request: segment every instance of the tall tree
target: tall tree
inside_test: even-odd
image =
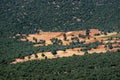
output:
[[[89,39],[90,33],[90,29],[86,29],[86,35]]]
[[[56,56],[57,52],[56,50],[52,50],[51,52],[54,56],[55,54]]]
[[[67,38],[66,34],[63,34],[64,39],[66,42]]]

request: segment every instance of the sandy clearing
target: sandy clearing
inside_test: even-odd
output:
[[[35,42],[33,39],[34,36],[37,40],[39,43],[39,40],[46,40],[46,44],[45,45],[51,44],[53,43],[49,40],[52,38],[57,38],[62,40],[64,46],[65,45],[66,45],[70,43],[71,42],[73,41],[71,39],[72,35],[73,35],[77,37],[78,37],[78,33],[79,34],[85,35],[86,31],[84,30],[80,31],[76,31],[62,32],[40,32],[39,34],[35,33],[37,34],[29,34],[29,36],[26,36],[28,40],[28,41]],[[41,54],[42,54],[42,52],[37,53],[38,57],[39,58],[35,58],[35,56],[33,53],[30,57],[30,60],[27,55],[26,57],[25,55],[24,59],[17,59],[11,63],[13,64],[17,64],[15,63],[23,62],[31,60],[41,60],[45,59],[46,56],[48,58],[49,59],[61,57],[67,57],[75,55],[84,55],[84,52],[79,51],[82,49],[80,48],[75,48],[73,49],[68,49],[65,51],[57,51],[57,55],[54,56],[51,52],[45,52],[43,53],[45,56],[44,58]],[[94,36],[94,34],[97,34],[102,32],[97,29],[91,29],[90,32],[90,39],[85,38],[87,39],[85,39],[79,38],[80,41],[85,40],[86,43],[84,44],[92,43],[96,41],[99,41],[103,40],[103,43],[107,44],[109,42],[120,42],[120,39],[116,40],[117,39],[110,40],[112,41],[108,41],[108,40],[109,39],[104,37],[109,36],[117,34],[117,32],[108,33],[107,35],[103,35],[103,34],[99,36]],[[99,45],[97,49],[92,49],[87,52],[91,54],[94,53],[99,53],[103,52],[104,53],[109,50],[110,51],[117,51],[118,49],[119,48],[114,48],[110,50],[105,48],[104,49],[104,45]],[[67,37],[67,41],[64,41],[63,36],[64,32],[65,33]],[[38,44],[33,45],[36,46],[42,46],[44,45]],[[120,44],[113,44],[113,46],[119,46]],[[27,40],[22,38],[22,39],[20,40],[25,41]],[[18,37],[21,34],[17,34]]]
[[[109,40],[111,41],[106,40],[106,41],[103,42],[106,43],[110,43],[108,42],[112,43],[116,43],[114,42],[120,43],[120,40]]]
[[[57,38],[62,40],[63,44],[64,45],[69,44],[72,40],[71,39],[72,35],[76,36],[77,38],[79,34],[85,35],[86,31],[84,30],[80,30],[82,31],[73,31],[65,32],[67,33],[63,32],[40,32],[38,35],[37,33],[33,34],[29,34],[29,36],[26,36],[26,39],[22,38],[21,37],[21,41],[27,41],[28,40],[30,42],[34,42],[36,41],[32,39],[35,38],[37,39],[37,43],[38,42],[41,40],[46,40],[46,45],[51,44],[53,43],[49,40],[52,38]],[[93,35],[98,33],[101,32],[97,29],[92,29],[90,30],[91,34],[90,32],[91,36],[91,38],[94,38]],[[63,36],[64,33],[66,34],[67,38],[67,41],[64,41]],[[36,44],[33,46],[42,46],[44,45]],[[17,36],[21,36],[19,35],[17,34]],[[82,39],[80,38],[79,38],[80,40]],[[25,35],[24,33],[23,35]]]
[[[58,54],[54,55],[50,52],[43,52],[43,53],[45,56],[43,57],[41,52],[36,54],[38,55],[38,58],[35,58],[35,56],[33,53],[30,57],[30,59],[28,59],[28,56],[25,56],[24,59],[19,59],[19,58],[12,62],[11,64],[15,64],[21,62],[25,62],[31,60],[41,60],[45,59],[46,56],[47,58],[47,59],[51,59],[61,57],[67,57],[75,55],[73,54],[77,55],[81,55],[79,56],[84,55],[84,52],[78,51],[75,50],[79,50],[77,48],[75,49],[69,49],[65,51],[60,51],[62,50],[57,51],[57,53]]]
[[[91,54],[94,53],[101,53],[101,52],[105,53],[107,51],[104,47],[104,45],[99,45],[97,49],[93,49],[93,48],[87,52]]]
[[[44,60],[46,56],[47,58],[47,59],[51,59],[61,57],[69,57],[75,55],[79,55],[80,56],[84,55],[84,52],[80,51],[82,49],[80,48],[76,48],[72,49],[68,49],[65,51],[60,51],[62,50],[57,51],[57,53],[58,54],[54,55],[50,52],[43,52],[43,53],[45,56],[44,58],[42,55],[42,52],[37,53],[38,57],[39,58],[35,58],[35,56],[33,53],[30,57],[30,59],[28,59],[28,56],[24,57],[24,59],[19,59],[19,58],[12,62],[11,64],[15,64],[21,62],[23,62],[31,60]],[[100,52],[104,53],[108,51],[114,51],[114,52],[118,50],[120,48],[107,49],[103,47],[106,45],[100,45],[95,49],[88,50],[89,55],[90,54],[95,53],[102,53]],[[117,46],[120,44],[113,44],[113,46]]]
[[[93,36],[96,34],[100,34],[102,32],[100,30],[96,29],[90,29],[90,35]]]
[[[37,53],[38,58],[36,59],[41,60],[46,58],[42,57],[42,53]]]
[[[49,59],[56,58],[58,57],[54,56],[51,52],[45,52],[44,55]]]

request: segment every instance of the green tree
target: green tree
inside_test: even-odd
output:
[[[37,42],[37,38],[33,37],[33,39],[35,42],[36,44]]]
[[[28,58],[29,59],[32,57],[29,55]]]
[[[110,37],[109,36],[108,40],[112,40],[114,38]]]
[[[85,35],[79,34],[78,35],[79,39],[81,36],[81,38],[85,38]]]
[[[85,51],[84,55],[88,55],[89,54],[88,51]]]
[[[108,43],[108,47],[109,49],[113,49],[112,43]]]
[[[90,34],[90,29],[86,29],[86,36],[88,36],[89,38]]]
[[[51,52],[54,56],[55,54],[56,56],[57,52],[56,50],[52,50]]]
[[[79,42],[79,38],[77,37],[73,37],[70,39],[74,42],[80,43]]]
[[[63,41],[57,38],[53,38],[51,39],[50,39],[53,44],[55,44],[62,45],[63,43],[61,42]]]
[[[24,59],[24,57],[21,53],[20,55],[19,53],[18,58],[23,59]]]
[[[66,42],[67,38],[66,34],[63,34],[63,37]]]
[[[46,41],[45,40],[41,40],[40,39],[39,44],[41,44],[45,45]]]
[[[39,55],[35,54],[35,58],[38,58],[38,56]]]
[[[45,57],[45,54],[43,53],[40,55],[43,57]]]

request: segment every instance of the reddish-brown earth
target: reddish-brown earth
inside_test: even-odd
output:
[[[25,41],[27,40],[31,42],[36,42],[33,39],[34,36],[37,40],[37,41],[44,40],[46,41],[46,44],[45,45],[51,44],[53,43],[49,40],[52,38],[57,38],[62,40],[63,44],[64,45],[68,44],[72,41],[71,39],[72,35],[76,36],[77,38],[79,33],[80,34],[85,35],[86,31],[84,30],[80,31],[76,31],[62,32],[42,32],[34,34],[29,34],[29,36],[26,36],[26,39],[21,38],[23,39],[20,40]],[[106,44],[109,42],[120,42],[120,38],[119,40],[114,39],[110,41],[108,41],[108,38],[107,40],[106,35],[100,33],[104,33],[102,32],[97,29],[91,29],[90,32],[90,39],[84,38],[86,39],[80,38],[79,39],[80,41],[84,40],[85,42],[85,44],[92,43],[96,41],[100,41],[103,40],[103,43]],[[74,55],[80,55],[78,56],[84,55],[84,52],[80,51],[82,49],[80,48],[75,48],[71,49],[67,49],[66,51],[57,51],[57,55],[53,56],[51,52],[44,52],[43,54],[49,59],[61,57],[68,57]],[[111,49],[105,48],[105,45],[100,45],[95,49],[88,50],[88,53],[92,54],[93,53],[99,53],[103,52],[104,53],[107,51],[116,51],[120,48],[114,48],[110,50]],[[19,62],[24,62],[29,60],[37,60],[35,59],[40,60],[44,59],[46,58],[41,56],[42,52],[39,52],[38,54],[37,52],[38,58],[35,58],[35,56],[33,53],[30,57],[30,59],[27,57],[29,56],[25,56],[24,59],[17,59],[11,63],[14,64],[15,64]],[[63,36],[64,32],[65,33],[67,37],[67,41],[64,41]],[[116,32],[111,32],[113,33],[108,33],[107,36],[109,36],[117,34]],[[118,46],[120,45],[120,44],[116,43],[118,44],[114,43],[113,45],[112,43],[113,47]],[[36,46],[42,46],[44,45],[38,44],[33,45]],[[101,34],[98,36],[94,36],[95,34],[99,34],[97,33]],[[16,36],[20,36],[18,33]]]

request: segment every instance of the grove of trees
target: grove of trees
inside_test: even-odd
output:
[[[119,12],[120,14],[119,0],[0,0],[0,80],[120,80],[120,53],[119,49],[118,52],[114,53],[110,52],[103,54],[93,54],[91,55],[87,53],[87,49],[88,50],[92,48],[96,48],[101,42],[97,42],[89,44],[82,44],[86,41],[78,41],[78,39],[77,38],[73,38],[73,42],[68,45],[65,46],[61,45],[62,41],[58,39],[54,38],[50,40],[53,42],[53,45],[44,46],[40,47],[34,47],[33,45],[37,43],[39,43],[45,45],[45,40],[42,40],[38,41],[34,36],[33,40],[35,41],[35,43],[29,42],[28,41],[23,42],[19,40],[21,37],[27,38],[21,34],[25,34],[28,36],[32,33],[41,33],[38,31],[64,31],[83,30],[83,29],[87,31],[85,35],[89,35],[89,30],[87,29],[95,28],[99,29],[103,31],[106,36],[108,32],[117,31],[119,34],[120,28],[120,19]],[[61,50],[65,51],[66,49],[73,48],[77,48],[75,47],[80,47],[84,48],[83,51],[85,51],[87,55],[81,56],[83,57],[75,56],[67,58],[61,58],[49,60],[44,54],[44,52],[48,51],[52,51],[53,54],[57,54],[56,52],[57,50]],[[24,58],[24,56],[29,56],[29,59],[31,54],[35,54],[35,58],[39,57],[36,54],[38,52],[43,52],[42,56],[46,58],[46,60],[38,61],[39,60],[24,62],[26,63],[19,63],[15,65],[11,64],[9,64],[17,58]],[[112,49],[112,44],[108,44],[109,49]],[[12,38],[17,34],[19,34],[22,36],[17,36],[16,38]],[[64,40],[67,40],[67,37],[65,33],[64,36]],[[81,35],[78,36],[84,38],[87,36],[79,34]]]
[[[62,31],[79,30],[84,29],[97,28],[106,32],[116,31],[119,32],[120,30],[120,24],[119,19],[120,17],[118,13],[120,13],[119,6],[119,0],[101,0],[103,1],[97,0],[76,0],[78,1],[70,0],[71,1],[60,0],[56,1],[52,0],[42,1],[44,0],[34,0],[30,1],[22,0],[1,0],[0,3],[1,6],[0,11],[0,36],[2,35],[6,36],[9,35],[13,35],[19,33],[23,34],[22,33],[26,34],[33,33],[37,32],[41,30],[46,31]],[[79,19],[81,21],[76,21]]]
[[[48,59],[40,61],[39,60],[29,61],[24,63],[12,64],[5,64],[5,62],[0,63],[0,79],[3,80],[119,80],[120,78],[120,53],[118,52],[115,53],[111,52],[112,53],[108,52],[110,53],[100,54],[95,54],[97,53],[91,54],[87,54],[86,52],[86,55],[79,57],[81,56],[74,56],[66,58]]]

